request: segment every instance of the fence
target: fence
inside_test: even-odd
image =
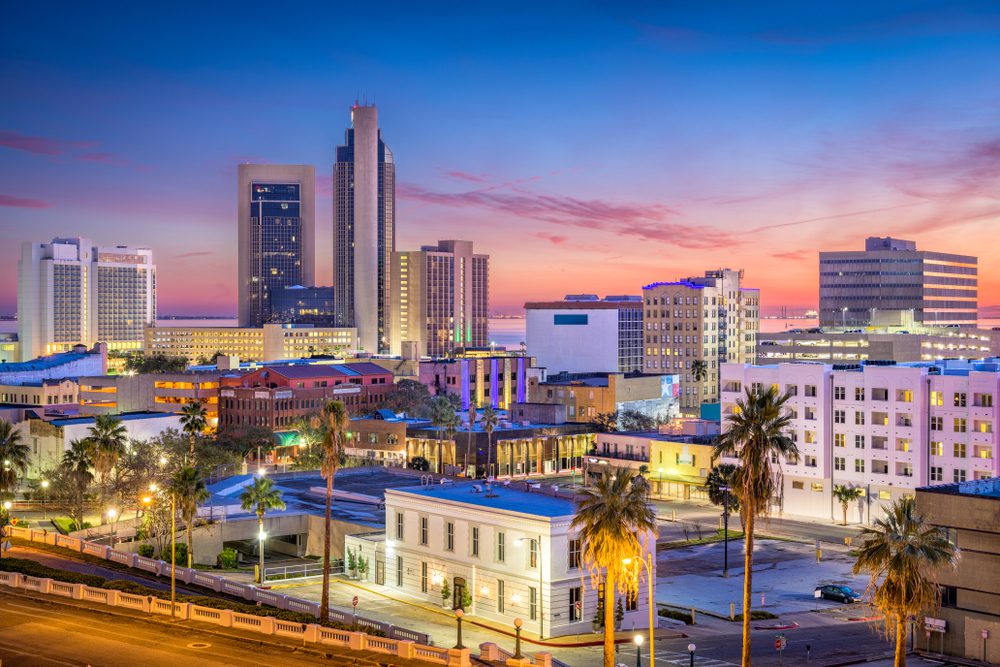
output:
[[[320,614],[320,604],[262,589],[253,585],[240,583],[221,576],[179,566],[175,566],[176,579],[186,584],[193,584],[219,592],[268,605],[284,610],[308,613],[318,618]],[[158,575],[169,576],[170,563],[114,550],[105,545],[92,543],[78,538],[68,537],[52,532],[10,526],[7,535],[37,542],[60,546],[139,569]],[[387,623],[331,608],[329,618],[347,624],[355,622],[361,627],[377,629],[385,633],[387,637],[398,640],[406,640],[426,645],[431,643],[429,635],[410,630]]]
[[[300,565],[273,567],[265,568],[264,573],[265,582],[293,580],[318,577],[322,577],[323,569],[322,565],[314,564],[304,564]],[[343,565],[335,566],[331,565],[331,574],[339,575],[343,573]]]
[[[172,608],[177,618],[227,627],[235,627],[267,635],[296,638],[304,643],[334,645],[357,651],[369,651],[451,667],[471,667],[471,649],[445,649],[418,644],[411,640],[371,636],[361,632],[339,630],[312,623],[301,623],[268,617],[244,614],[230,610],[209,608],[187,603],[178,603]],[[171,604],[169,600],[130,594],[115,590],[94,588],[80,584],[71,584],[9,572],[0,571],[0,585],[126,609],[133,613],[171,615]]]

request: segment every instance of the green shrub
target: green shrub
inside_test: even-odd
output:
[[[82,584],[93,587],[100,587],[104,582],[104,578],[94,575],[90,575],[51,568],[29,559],[11,558],[1,558],[0,563],[0,570],[10,572],[18,573],[33,577],[47,578],[66,583]]]
[[[750,619],[754,621],[759,620],[770,620],[779,618],[779,616],[773,613],[763,610],[751,610],[750,615]],[[742,612],[735,615],[733,620],[737,622],[742,622],[743,618],[743,614]]]
[[[69,518],[55,518],[51,520],[53,524],[60,533],[65,534],[80,530],[75,521]],[[83,529],[91,528],[93,526],[90,523],[85,521],[83,525]]]
[[[175,543],[175,564],[179,566],[186,566],[187,562],[187,544],[183,542]],[[169,564],[169,549],[167,553],[168,558],[164,559]]]
[[[151,544],[146,543],[140,545],[138,549],[138,555],[144,557],[148,558],[152,558],[155,552],[155,547]]]
[[[662,608],[657,611],[659,616],[681,621],[688,625],[692,624],[692,620],[690,612],[684,612],[666,608]]]
[[[217,566],[222,569],[234,569],[237,565],[237,552],[231,548],[226,548],[217,555]]]

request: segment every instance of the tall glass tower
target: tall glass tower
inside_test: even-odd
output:
[[[239,322],[240,327],[260,327],[271,319],[271,296],[289,286],[312,285],[314,280],[315,172],[311,165],[264,165],[242,164],[238,168]]]
[[[395,249],[395,167],[392,153],[381,138],[376,107],[355,104],[351,110],[352,127],[347,130],[345,144],[337,147],[333,176],[334,188],[334,280],[338,327],[357,327],[359,347],[366,352],[388,352],[389,291],[392,255]]]

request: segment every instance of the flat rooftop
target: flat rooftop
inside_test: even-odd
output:
[[[917,488],[921,492],[987,498],[1000,500],[1000,478],[989,478],[951,484],[944,484]]]
[[[494,497],[487,497],[484,483],[462,482],[393,490],[390,495],[399,496],[410,495],[514,513],[547,518],[555,518],[573,516],[576,512],[576,503],[568,498],[555,497],[539,492],[530,492],[518,490],[496,484],[492,485]],[[480,493],[473,490],[477,486],[481,488]]]
[[[111,416],[124,422],[149,419],[172,417],[178,417],[177,413],[166,412],[144,411],[115,414]],[[93,424],[96,420],[96,416],[87,416],[83,417],[77,417],[54,419],[50,423],[56,426],[63,426],[85,424]]]

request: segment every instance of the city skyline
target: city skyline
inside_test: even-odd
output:
[[[236,205],[231,187],[239,163],[309,164],[317,168],[317,285],[332,284],[332,168],[348,108],[356,99],[379,104],[384,135],[397,160],[398,247],[418,247],[439,238],[469,239],[492,256],[491,310],[518,313],[524,302],[583,292],[638,294],[643,284],[691,274],[710,266],[745,267],[748,283],[761,287],[763,315],[782,307],[816,308],[818,251],[854,249],[869,234],[914,239],[920,247],[980,257],[980,306],[1000,304],[1000,275],[990,270],[999,252],[973,239],[987,238],[1000,213],[989,187],[1000,170],[995,94],[990,92],[999,48],[993,38],[1000,14],[990,3],[915,3],[905,10],[882,3],[832,10],[776,4],[750,9],[734,5],[726,22],[691,5],[657,9],[585,7],[573,12],[513,10],[499,18],[470,10],[340,16],[365,28],[330,45],[324,38],[325,8],[297,34],[252,52],[240,47],[236,37],[264,24],[266,12],[242,11],[229,38],[177,15],[152,16],[135,7],[114,12],[68,6],[48,19],[45,33],[27,28],[16,6],[3,29],[2,84],[10,94],[0,117],[0,166],[7,176],[0,198],[0,253],[0,313],[15,311],[17,253],[20,242],[78,235],[152,248],[158,259],[158,310],[164,314],[236,314]],[[275,82],[276,103],[259,105],[249,83],[261,75]],[[378,21],[386,39],[366,40]]]

